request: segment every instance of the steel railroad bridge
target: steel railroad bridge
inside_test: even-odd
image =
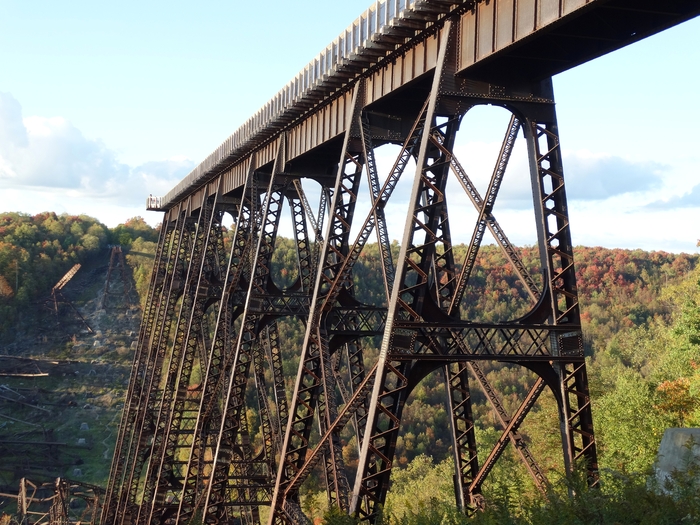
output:
[[[385,503],[404,407],[413,389],[431,372],[444,378],[454,455],[456,506],[468,513],[483,505],[482,484],[510,442],[541,491],[550,483],[519,431],[540,395],[553,396],[558,407],[564,470],[583,464],[591,484],[597,483],[597,462],[562,164],[551,76],[699,15],[700,0],[382,0],[375,3],[283,89],[164,197],[150,199],[147,207],[165,212],[101,523],[260,523],[262,506],[268,523],[309,523],[300,506],[300,487],[313,471],[321,474],[329,504],[373,524]],[[488,229],[517,278],[526,306],[518,319],[489,323],[462,313],[481,243]],[[508,238],[493,211],[518,134],[525,140],[540,268],[534,273]],[[486,191],[479,191],[453,147],[465,114],[479,105],[499,106],[511,115]],[[487,360],[510,364],[529,377],[529,391],[510,412],[484,372]],[[271,269],[279,225],[283,214],[291,215],[298,263],[295,282],[284,287]],[[352,271],[370,239],[377,239],[384,295],[371,305],[360,301],[364,284]],[[305,330],[293,391],[287,388],[284,362],[278,322],[285,317],[300,320]],[[501,434],[489,455],[479,457],[473,421],[472,390],[490,403]],[[401,177],[412,186],[399,254],[392,253],[385,213]],[[448,202],[462,192],[475,217],[466,254],[458,258],[453,249]],[[357,437],[357,467],[349,469],[342,452],[341,431]],[[391,143],[395,157],[390,169],[380,169],[376,149]],[[224,216],[235,224],[227,234]],[[251,405],[259,415],[250,420]]]

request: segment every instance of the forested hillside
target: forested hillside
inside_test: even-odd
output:
[[[700,426],[700,268],[697,255],[582,247],[576,249],[576,265],[600,459],[612,501],[631,489],[638,498],[647,493],[643,474],[651,468],[664,428],[676,426]],[[0,214],[0,346],[9,354],[21,347],[17,340],[32,332],[33,309],[73,264],[103,257],[107,244],[122,244],[141,305],[145,299],[158,232],[137,218],[110,230],[94,219],[44,213],[33,217],[20,214]],[[452,503],[450,436],[444,382],[440,373],[428,376],[413,393],[405,409],[396,454],[395,487],[387,503],[387,515],[399,520],[406,513],[407,524],[415,512],[424,517],[435,511],[445,516]],[[528,297],[497,246],[482,247],[461,310],[471,318],[490,322],[516,318],[528,310]],[[509,515],[487,523],[541,523],[532,518],[541,501],[519,461],[512,454],[500,462],[485,490],[493,509]],[[522,430],[532,452],[546,471],[561,471],[560,437],[548,429],[557,428],[554,398],[543,395]],[[495,364],[483,366],[490,381],[499,391],[508,410],[512,412],[534,378],[520,367]],[[380,304],[383,296],[379,255],[376,245],[369,245],[363,252],[353,275],[362,301]],[[305,327],[296,320],[280,321],[288,388],[291,392]],[[280,238],[273,258],[275,279],[280,286],[296,278],[294,241]],[[485,398],[474,391],[478,438],[484,445],[494,442],[500,433]],[[313,483],[306,483],[305,509],[316,516],[324,514],[323,501]],[[540,275],[536,249],[523,246],[521,256],[533,275]],[[357,442],[347,433],[344,444],[344,458],[350,466],[356,461]],[[130,351],[115,352],[101,357],[125,363]],[[567,506],[554,492],[543,507]],[[62,353],[69,349],[76,358],[76,340],[63,342]],[[462,260],[467,247],[455,247],[455,259]],[[115,386],[114,399],[123,394],[123,386]],[[579,488],[578,493],[581,499],[588,493]]]
[[[44,213],[33,216],[14,213],[0,214],[0,492],[16,494],[19,478],[25,477],[34,482],[49,481],[60,476],[103,485],[108,475],[111,457],[141,315],[137,291],[147,285],[157,232],[139,217],[111,230],[92,217]],[[141,261],[127,266],[126,282],[118,268],[113,271],[108,300],[103,301],[111,252],[109,246],[118,244],[128,251],[127,261]],[[52,287],[78,262],[81,266],[57,293],[51,294]]]
[[[33,216],[16,213],[7,213],[0,215],[0,333],[5,342],[10,334],[11,328],[16,327],[19,313],[27,310],[30,305],[40,300],[75,263],[82,263],[105,247],[109,240],[109,233],[107,228],[92,217],[60,215],[48,212]]]
[[[577,276],[588,355],[591,356],[591,380],[596,402],[612,415],[608,406],[629,403],[621,398],[628,380],[647,395],[637,400],[655,414],[656,425],[632,447],[614,455],[621,458],[609,464],[639,470],[650,465],[664,427],[689,422],[678,418],[671,405],[662,402],[676,386],[692,378],[692,359],[700,361],[690,335],[669,337],[667,326],[681,318],[691,324],[692,314],[687,309],[700,300],[697,288],[697,255],[577,247],[576,252]],[[434,374],[425,379],[409,399],[402,421],[404,432],[398,441],[397,462],[404,466],[419,454],[431,454],[435,459],[447,457],[450,443],[444,388],[439,376]],[[527,308],[526,294],[497,246],[486,246],[480,250],[473,276],[474,285],[468,288],[463,312],[471,318],[494,321],[518,318]],[[526,385],[532,383],[532,377],[520,367],[483,364],[491,382],[504,396],[504,402],[509,410],[514,410]],[[376,245],[365,248],[354,275],[362,301],[375,302],[382,293],[379,255]],[[603,451],[622,448],[624,439],[637,441],[636,430],[628,427],[626,437],[608,432],[603,426],[606,418],[600,415]],[[287,353],[290,360],[300,351],[301,327],[284,322],[288,339]],[[286,241],[276,254],[278,272],[288,271],[294,254],[292,241]],[[493,425],[491,410],[476,391],[477,409],[483,431],[489,433]],[[559,449],[558,436],[541,436],[542,441],[533,444],[533,449],[541,448],[545,458],[553,455],[546,448]],[[527,247],[520,250],[523,260],[535,276],[538,272],[537,251]],[[541,403],[539,417],[556,418],[553,400],[551,404]],[[463,258],[466,246],[455,247],[456,260]],[[678,366],[673,375],[668,368],[671,362]],[[560,460],[557,455],[551,458],[552,466]],[[348,443],[348,458],[355,444]],[[604,458],[611,462],[614,454],[605,454]],[[538,429],[527,429],[534,437]],[[670,371],[663,375],[657,366]],[[611,420],[619,419],[620,414],[615,414]],[[618,391],[613,380],[620,382]],[[640,375],[632,380],[630,374]],[[686,334],[690,328],[680,330]]]
[[[47,212],[32,216],[20,213],[0,213],[0,345],[13,342],[15,334],[25,326],[20,322],[20,314],[30,315],[37,305],[50,294],[52,288],[65,273],[76,263],[84,264],[104,253],[108,245],[123,245],[128,248],[135,242],[139,245],[144,242],[157,240],[157,233],[140,218],[136,218],[111,230],[94,218],[83,215],[78,216],[58,215],[52,212]],[[33,317],[27,322],[34,323]]]

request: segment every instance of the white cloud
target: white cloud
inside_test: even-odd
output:
[[[20,191],[33,190],[44,193],[49,190],[72,200],[87,199],[118,207],[143,207],[148,194],[163,195],[193,168],[194,163],[186,158],[180,157],[162,161],[153,161],[134,167],[121,162],[115,152],[107,147],[102,141],[88,138],[65,118],[33,116],[23,118],[20,103],[8,93],[0,93],[0,187]]]
[[[26,129],[22,121],[22,111],[19,102],[7,93],[0,92],[0,148],[23,147],[27,146],[27,136]]]
[[[697,253],[696,241],[700,236],[700,225],[697,220],[697,209],[679,209],[651,210],[642,206],[637,206],[623,196],[610,199],[605,203],[592,201],[586,202],[582,201],[571,203],[570,211],[572,238],[575,245],[600,246],[611,248],[622,248]]]

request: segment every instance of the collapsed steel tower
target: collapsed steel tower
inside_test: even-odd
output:
[[[597,481],[597,463],[565,188],[551,75],[699,14],[699,1],[674,1],[660,8],[657,2],[589,0],[467,0],[383,0],[370,8],[286,87],[165,197],[149,199],[149,207],[165,213],[101,523],[260,523],[262,507],[268,507],[268,523],[308,523],[300,505],[300,487],[314,469],[321,470],[329,504],[374,523],[386,498],[403,411],[412,390],[431,372],[443,373],[454,452],[456,505],[467,513],[481,506],[481,486],[510,441],[540,489],[548,482],[518,430],[545,389],[556,400],[565,470],[581,462],[592,485]],[[460,310],[486,231],[495,239],[530,303],[524,316],[501,323],[464,317]],[[540,274],[532,275],[496,218],[494,208],[518,134],[526,144]],[[479,105],[502,106],[512,115],[486,190],[480,193],[454,147],[466,114]],[[483,370],[484,360],[515,364],[534,377],[516,412],[508,413]],[[474,207],[471,239],[464,259],[456,260],[447,191],[449,179]],[[353,268],[373,236],[378,243],[384,293],[373,305],[360,302],[363,283],[353,279]],[[478,457],[471,394],[475,386],[485,393],[502,431],[488,456]],[[289,211],[297,256],[296,280],[283,287],[271,267],[285,206]],[[294,389],[287,392],[279,319],[297,318],[305,329]],[[385,211],[398,198],[395,191],[401,178],[412,186],[399,254],[392,253]],[[351,473],[342,456],[340,433],[348,426],[359,443],[357,468]],[[378,168],[377,149],[393,143],[395,156],[388,171]],[[304,186],[311,180],[319,184],[314,200]],[[225,220],[235,223],[227,235]],[[252,422],[251,403],[258,415]]]

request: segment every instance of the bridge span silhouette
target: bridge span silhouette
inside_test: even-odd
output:
[[[552,76],[699,15],[700,0],[380,0],[372,5],[278,93],[164,197],[149,197],[148,208],[163,211],[163,222],[102,514],[102,524],[233,523],[310,524],[299,503],[303,484],[312,474],[321,479],[330,506],[374,524],[387,497],[404,408],[414,388],[431,373],[441,376],[451,432],[456,507],[469,514],[483,506],[482,485],[510,443],[540,491],[551,483],[520,431],[540,398],[553,395],[560,420],[550,431],[561,435],[563,473],[582,466],[591,485],[598,481],[596,449]],[[521,314],[513,320],[465,313],[469,294],[482,289],[474,268],[484,238],[493,239],[517,280]],[[538,258],[534,270],[497,220],[499,191],[507,184],[506,169],[518,143],[524,143],[527,169],[520,186],[528,188]],[[469,129],[468,111],[484,105],[502,108],[505,117],[502,143],[489,176],[480,184],[466,167],[456,140]],[[485,372],[492,362],[519,368],[527,379],[527,392],[509,409]],[[291,224],[297,257],[293,281],[283,281],[272,268],[280,224]],[[490,405],[499,437],[487,454],[479,453],[472,403],[475,392]],[[353,271],[369,243],[377,243],[382,294],[373,301],[364,300],[366,284]],[[399,251],[392,248],[386,211],[409,194]],[[290,358],[279,328],[286,319],[298,323],[304,332],[299,354]],[[450,221],[450,203],[465,202],[473,222]],[[469,236],[466,252],[453,250],[456,230]],[[351,468],[342,446],[347,438],[358,445]],[[392,152],[391,162],[380,160],[379,150]]]

